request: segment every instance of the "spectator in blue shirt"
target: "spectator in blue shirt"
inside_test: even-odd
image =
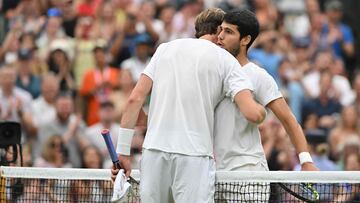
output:
[[[277,35],[275,31],[273,30],[267,30],[269,31],[264,31],[259,39],[259,44],[261,48],[258,47],[254,49],[250,49],[248,55],[250,60],[262,67],[274,78],[278,85],[280,84],[280,80],[278,72],[278,69],[281,61],[283,57],[275,52],[275,47],[277,40]]]
[[[347,25],[341,22],[340,21],[343,15],[342,8],[342,3],[338,0],[331,0],[326,2],[325,6],[326,14],[328,21],[327,23],[323,25],[321,33],[322,37],[326,38],[328,43],[331,47],[336,56],[341,58],[348,57],[354,57],[354,37],[351,28]]]
[[[31,72],[31,67],[32,59],[33,55],[31,50],[23,48],[19,50],[18,55],[18,72],[16,82],[16,86],[25,90],[31,94],[32,98],[36,98],[40,95],[41,91],[41,82],[39,78]]]

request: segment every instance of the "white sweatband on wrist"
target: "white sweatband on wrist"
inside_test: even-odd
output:
[[[135,131],[134,129],[122,128],[120,126],[118,138],[116,151],[118,154],[125,155],[130,155],[132,139],[134,135]]]
[[[307,162],[313,163],[313,161],[309,152],[302,152],[298,154],[300,162],[301,165]]]

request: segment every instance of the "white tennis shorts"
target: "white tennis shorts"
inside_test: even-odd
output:
[[[205,156],[190,156],[153,150],[148,150],[144,149],[142,156],[140,170],[141,179],[140,184],[140,197],[142,203],[169,203],[173,202],[180,203],[210,203],[214,202],[215,182],[215,164],[213,158]]]

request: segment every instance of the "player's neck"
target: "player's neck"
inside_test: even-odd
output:
[[[201,39],[202,39],[210,41],[214,43],[216,42],[217,38],[217,36],[215,35],[205,34],[207,35],[204,35],[198,38]]]
[[[246,55],[245,55],[241,53],[240,52],[236,58],[240,64],[242,66],[247,65],[245,64],[249,63],[249,61]]]

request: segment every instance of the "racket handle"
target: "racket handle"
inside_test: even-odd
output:
[[[101,131],[101,133],[104,139],[108,150],[111,158],[114,165],[117,169],[122,169],[122,168],[115,149],[110,135],[110,131],[107,129],[105,129]],[[130,176],[129,179],[133,182],[139,184],[134,178]]]
[[[101,131],[101,133],[104,139],[108,150],[112,161],[116,167],[120,166],[120,165],[117,154],[114,147],[113,143],[111,139],[110,132],[108,129],[105,129]]]

